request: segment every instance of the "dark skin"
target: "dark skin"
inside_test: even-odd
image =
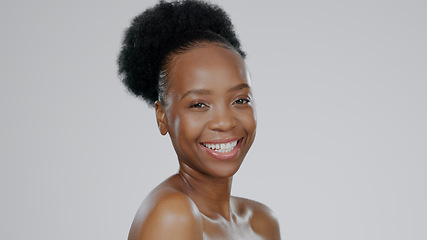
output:
[[[239,168],[255,137],[256,127],[255,109],[252,103],[252,96],[247,68],[241,56],[235,51],[213,44],[206,43],[173,57],[173,61],[168,70],[171,83],[166,96],[165,103],[156,102],[155,106],[157,122],[162,135],[169,134],[178,157],[180,168],[178,174],[171,176],[152,191],[142,204],[136,215],[129,234],[129,240],[166,240],[249,239],[264,239],[275,240],[280,239],[279,226],[270,209],[259,203],[230,195],[233,176]]]

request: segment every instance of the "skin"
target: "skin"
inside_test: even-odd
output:
[[[129,240],[164,240],[169,239],[184,240],[231,239],[264,239],[275,240],[280,239],[279,226],[270,209],[259,203],[246,199],[231,196],[232,178],[239,168],[254,139],[256,130],[256,120],[247,68],[241,56],[235,51],[212,44],[204,44],[175,56],[168,70],[171,83],[166,95],[165,103],[156,102],[155,106],[157,122],[162,135],[169,134],[178,158],[180,167],[179,172],[166,180],[154,189],[143,202],[136,215],[129,234]],[[209,151],[202,143],[212,143],[225,142],[239,139],[236,153],[226,159],[220,159],[209,153]]]

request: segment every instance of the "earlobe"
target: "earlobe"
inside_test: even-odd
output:
[[[156,119],[159,130],[162,135],[166,135],[168,131],[167,118],[165,114],[164,108],[162,104],[158,101],[155,102]]]

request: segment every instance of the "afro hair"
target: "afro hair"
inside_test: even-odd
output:
[[[178,53],[183,51],[198,43],[208,42],[209,43],[218,43],[229,47],[239,52],[242,57],[245,57],[245,53],[240,49],[240,43],[236,35],[231,21],[228,15],[220,7],[202,1],[194,0],[179,1],[169,2],[161,1],[153,7],[148,9],[134,18],[130,26],[125,32],[123,41],[121,51],[118,57],[118,70],[122,80],[129,90],[137,96],[142,97],[149,105],[153,106],[155,101],[159,99],[159,84],[160,76],[165,67],[168,56],[172,53]]]

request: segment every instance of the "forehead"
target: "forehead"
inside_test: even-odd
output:
[[[206,45],[187,51],[176,56],[170,69],[169,76],[170,84],[169,92],[173,92],[177,94],[185,92],[194,89],[205,89],[207,88],[216,91],[226,90],[236,85],[243,83],[249,84],[249,75],[243,59],[236,51],[213,45]]]

